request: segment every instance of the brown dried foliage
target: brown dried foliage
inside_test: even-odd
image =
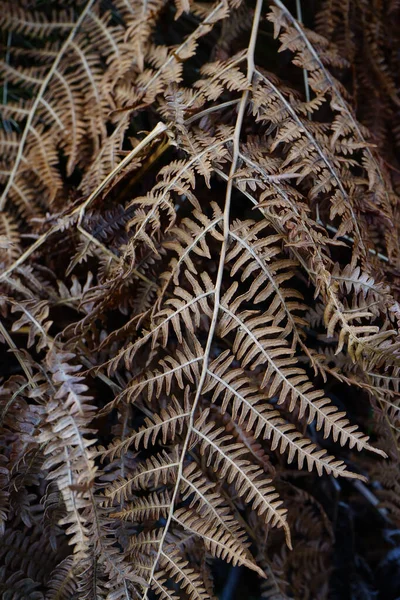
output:
[[[400,136],[390,125],[398,113],[398,48],[390,14],[398,16],[398,3],[349,2],[325,1],[310,30],[295,18],[295,3],[230,0],[212,3],[123,0],[34,3],[23,0],[1,5],[0,22],[4,49],[0,179],[1,333],[4,350],[1,408],[0,519],[4,547],[11,548],[2,562],[0,590],[21,598],[71,599],[186,598],[204,600],[214,597],[211,557],[250,568],[263,579],[263,598],[326,598],[333,533],[327,515],[311,493],[314,485],[330,486],[333,478],[379,482],[389,518],[398,520],[399,409],[399,228],[398,173],[393,149]],[[347,416],[332,390],[342,392]]]

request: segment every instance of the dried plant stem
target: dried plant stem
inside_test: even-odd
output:
[[[8,193],[13,183],[14,178],[22,159],[26,141],[33,119],[47,89],[50,81],[53,77],[62,58],[73,40],[86,16],[95,2],[95,0],[88,0],[77,21],[53,62],[35,98],[32,106],[29,112],[28,116],[20,142],[17,155],[15,159],[13,168],[9,177],[6,185],[0,198],[0,211],[4,210],[5,205]]]
[[[154,576],[155,570],[158,565],[173,516],[177,497],[179,492],[184,465],[184,460],[188,450],[189,444],[194,428],[195,415],[207,374],[211,347],[214,337],[221,305],[221,289],[228,243],[230,223],[230,212],[233,183],[238,161],[240,137],[243,120],[248,100],[248,93],[246,90],[242,95],[237,115],[233,143],[233,155],[226,190],[223,221],[223,237],[214,291],[214,307],[202,361],[202,367],[195,395],[188,420],[186,436],[182,448],[176,477],[176,481],[172,495],[170,508],[158,548],[148,580],[150,586]],[[254,73],[254,53],[263,0],[257,0],[247,58],[247,78],[250,83]],[[146,600],[148,593],[146,589],[141,600]],[[260,575],[264,575],[261,570]]]
[[[65,223],[72,219],[78,219],[77,223],[80,227],[86,209],[110,183],[132,160],[136,156],[150,143],[159,135],[167,130],[167,126],[160,121],[147,136],[127,155],[99,185],[85,201],[62,218],[61,222],[53,226],[44,234],[39,237],[16,261],[0,274],[0,280],[7,278],[16,268],[20,266],[37,250],[54,234],[60,231],[65,227]],[[81,227],[80,232],[87,237],[93,242],[94,238],[85,230]],[[143,278],[142,274],[135,272],[138,277]],[[104,248],[101,243],[96,241],[96,244]]]

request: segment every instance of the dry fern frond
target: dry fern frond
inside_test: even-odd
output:
[[[397,163],[392,147],[400,136],[388,126],[398,112],[397,35],[380,1],[375,12],[366,2],[323,2],[316,16],[311,5],[304,10],[307,27],[291,10],[293,2],[229,0],[204,4],[180,0],[110,0],[2,4],[0,27],[5,52],[0,66],[2,86],[0,238],[1,268],[0,338],[4,347],[0,401],[0,532],[4,543],[30,549],[26,559],[0,558],[0,589],[14,597],[123,600],[159,598],[208,600],[215,597],[212,567],[215,560],[246,568],[262,580],[263,598],[326,599],[334,532],[329,522],[338,507],[325,511],[317,499],[329,497],[328,488],[358,489],[369,475],[382,484],[381,497],[390,519],[398,516],[400,322]],[[36,553],[46,556],[47,574],[34,561]]]

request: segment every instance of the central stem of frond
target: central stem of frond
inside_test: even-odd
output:
[[[149,578],[150,586],[163,550],[163,546],[173,517],[175,506],[183,473],[184,460],[186,455],[193,430],[195,413],[200,399],[208,371],[211,347],[213,342],[221,304],[221,291],[227,252],[230,228],[230,217],[233,183],[240,154],[240,137],[246,108],[248,101],[249,93],[246,89],[242,94],[238,110],[233,139],[233,150],[232,161],[227,182],[223,218],[223,238],[214,291],[214,307],[204,353],[201,373],[188,422],[188,428],[180,457],[177,476],[170,507],[164,530]],[[254,54],[261,15],[263,0],[257,0],[253,20],[250,39],[247,54],[247,78],[249,85],[252,81],[255,69]],[[149,589],[145,589],[143,600],[147,599]]]

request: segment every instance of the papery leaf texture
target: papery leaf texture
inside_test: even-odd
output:
[[[198,3],[191,0],[20,0],[1,3],[0,249],[2,373],[0,400],[0,590],[3,598],[62,600],[179,599],[204,600],[219,597],[230,572],[246,572],[260,598],[308,600],[335,598],[334,554],[345,503],[362,502],[393,527],[399,520],[400,345],[399,58],[400,4],[394,1],[304,2],[285,0],[226,0]]]

